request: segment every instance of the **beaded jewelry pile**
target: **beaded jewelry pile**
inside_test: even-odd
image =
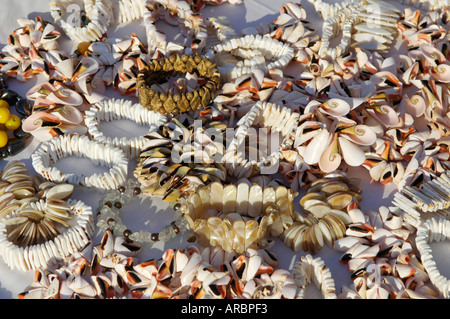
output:
[[[305,299],[307,286],[313,283],[325,299],[391,299],[450,298],[450,281],[439,269],[432,244],[450,239],[450,85],[450,9],[447,0],[348,0],[340,1],[304,0],[313,12],[307,12],[301,1],[283,3],[275,19],[237,30],[226,16],[214,17],[204,6],[244,5],[238,0],[177,0],[57,0],[49,4],[51,20],[21,18],[0,53],[0,156],[7,160],[0,174],[0,255],[11,271],[35,271],[35,281],[18,293],[18,298],[287,299]],[[376,198],[370,198],[376,210],[364,209],[366,193],[361,182],[364,178],[379,187],[396,187],[390,207],[379,205]],[[102,125],[126,120],[149,130],[134,137],[108,136]],[[104,172],[74,174],[59,168],[60,159],[87,160]],[[24,163],[11,158],[26,149],[29,137],[40,142],[29,159],[37,176],[31,176]],[[149,213],[155,200],[163,200],[173,221],[162,223]],[[110,37],[112,29],[139,22],[146,39],[133,32],[123,38]],[[278,267],[277,243],[293,251],[289,270]],[[35,81],[22,97],[6,85],[9,77],[25,85]],[[333,270],[320,255],[332,250],[342,254]],[[73,199],[78,189],[87,191],[98,207]],[[181,31],[173,40],[160,28],[165,23]],[[162,247],[161,258],[145,260],[142,254]],[[336,287],[335,270],[347,274],[347,284]],[[66,53],[60,45],[65,36],[75,48]],[[128,205],[140,201],[140,210],[125,214]],[[187,245],[183,248],[171,247],[178,240]],[[122,98],[109,97],[112,89]],[[147,219],[149,223],[138,223],[139,216]],[[128,136],[135,130],[126,127]]]

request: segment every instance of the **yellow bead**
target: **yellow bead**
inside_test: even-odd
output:
[[[3,100],[0,100],[0,108],[5,107],[3,108],[8,108],[9,110],[9,105],[7,101]]]
[[[6,131],[0,131],[0,148],[6,146],[8,142],[8,135]]]
[[[15,130],[19,128],[21,124],[21,120],[20,119],[17,115],[13,114],[11,114],[9,120],[5,123],[5,127],[9,130]]]
[[[10,116],[10,112],[8,108],[0,108],[0,124],[4,124],[9,120]]]

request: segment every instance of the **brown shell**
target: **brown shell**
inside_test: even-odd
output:
[[[174,114],[174,115],[189,111],[193,111],[207,107],[215,97],[219,89],[220,81],[220,74],[216,65],[206,58],[203,58],[196,54],[194,55],[178,55],[167,58],[163,57],[157,60],[155,59],[141,70],[137,78],[137,84],[138,96],[140,104],[156,112]],[[195,72],[201,77],[206,78],[206,85],[199,86],[188,96],[184,94],[176,96],[156,93],[150,88],[154,84],[166,82],[169,77],[186,74],[187,72],[191,73]]]

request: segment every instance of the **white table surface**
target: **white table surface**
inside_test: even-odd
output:
[[[276,0],[266,1],[244,0],[243,4],[239,5],[224,4],[216,7],[212,6],[205,7],[201,13],[203,17],[227,16],[236,31],[248,26],[258,26],[262,21],[271,22],[278,16],[281,4],[288,1]],[[131,230],[139,230],[139,225],[146,224],[149,232],[155,232],[171,221],[171,214],[167,204],[158,199],[147,198],[142,201],[133,202],[124,208],[122,218]],[[8,35],[18,26],[16,19],[22,17],[34,18],[39,15],[48,21],[53,21],[49,12],[49,0],[0,0],[0,5],[4,8],[0,12],[0,48],[6,44]],[[378,183],[372,183],[367,170],[361,167],[352,169],[349,176],[356,176],[362,179],[360,186],[363,191],[362,211],[377,210],[380,205],[389,206],[393,195],[396,191],[396,185],[389,185],[385,187]],[[33,279],[34,271],[24,273],[16,270],[12,270],[0,259],[0,299],[15,299]],[[337,294],[343,285],[350,285],[351,281],[347,267],[337,262],[343,253],[324,247],[316,256],[322,257],[331,271],[336,283]],[[108,136],[124,136],[142,135],[147,131],[143,128],[133,124],[124,131],[124,125],[131,125],[127,120],[104,124],[103,129]],[[280,262],[279,268],[290,269],[304,252],[295,253],[279,240],[275,240],[272,250],[277,256]],[[81,172],[81,166],[84,173],[98,172],[99,168],[95,166],[87,159],[66,158],[58,162],[57,166],[66,172]],[[450,242],[445,242],[431,245],[436,254],[438,266],[444,275],[450,276]],[[161,244],[150,250],[145,248],[139,259],[160,258],[164,250],[168,248],[185,248],[188,243],[181,237],[173,240],[165,245]],[[136,21],[125,25],[111,29],[108,33],[108,37],[124,37],[135,31],[144,42],[145,38],[142,21]],[[92,207],[95,214],[97,205],[102,196],[102,192],[80,187],[76,187],[73,198],[82,200]],[[39,144],[38,140],[33,140],[23,152],[9,160],[16,159],[24,161],[31,174],[36,174],[31,164],[30,156]],[[309,2],[303,0],[302,3],[308,14],[307,20],[320,31],[321,19]],[[39,80],[34,79],[24,83],[11,79],[8,87],[23,95]],[[167,27],[162,23],[158,23],[158,27],[166,31],[168,39],[175,36],[179,33],[177,27]],[[320,294],[315,287],[307,288],[307,298],[320,298]],[[62,40],[62,48],[68,51],[73,52],[71,42]],[[108,89],[108,97],[122,98],[119,93]],[[130,161],[129,172],[131,177],[135,166],[135,161]],[[147,205],[151,208],[143,214],[134,212],[143,210]],[[102,235],[98,233],[93,242],[98,243]],[[0,161],[0,171],[6,165],[6,161]],[[137,102],[136,98],[128,98]]]

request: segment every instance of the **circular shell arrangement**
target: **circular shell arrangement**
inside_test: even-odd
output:
[[[62,28],[69,38],[78,43],[81,42],[91,42],[101,40],[106,33],[108,28],[113,23],[113,7],[110,1],[98,0],[84,0],[83,7],[84,16],[83,14],[82,16],[80,6],[78,11],[79,17],[78,26],[74,25],[74,23],[66,22],[65,15],[74,3],[73,1],[63,0],[57,0],[50,4],[51,14],[57,25]]]
[[[167,58],[155,59],[147,66],[144,67],[138,75],[136,82],[137,86],[139,101],[141,105],[156,112],[163,114],[176,114],[203,109],[209,105],[216,95],[219,88],[220,80],[220,74],[215,64],[209,60],[198,55],[173,55]],[[196,73],[199,77],[204,78],[204,84],[197,87],[191,92],[173,94],[156,92],[151,88],[152,84],[167,82],[171,77],[178,75],[184,75],[187,73]]]
[[[58,182],[66,182],[71,184],[102,189],[116,189],[121,185],[125,183],[128,169],[128,160],[123,151],[111,145],[91,140],[86,136],[82,136],[74,134],[54,138],[42,144],[32,155],[32,163],[36,172],[49,181]],[[101,174],[95,174],[90,176],[78,175],[71,173],[64,173],[53,165],[60,159],[72,156],[91,159],[95,165],[106,166],[109,170]]]
[[[250,248],[263,248],[267,246],[269,235],[278,237],[287,226],[292,224],[295,218],[295,214],[292,202],[295,195],[291,190],[283,186],[275,187],[262,187],[258,184],[250,185],[246,183],[222,185],[218,182],[214,182],[208,186],[200,188],[197,192],[188,196],[185,203],[180,208],[188,222],[189,227],[197,234],[199,244],[207,246],[220,246],[226,251],[234,251],[241,253]]]
[[[430,279],[434,286],[444,298],[448,299],[450,296],[450,280],[441,273],[438,268],[431,248],[429,245],[432,242],[438,242],[450,239],[450,220],[442,218],[431,218],[419,226],[417,230],[417,235],[415,241],[418,251],[419,251],[423,266],[429,275]]]
[[[234,136],[227,148],[223,158],[224,164],[227,169],[228,174],[237,178],[249,178],[260,173],[265,174],[269,171],[271,166],[276,167],[282,157],[282,152],[291,149],[294,142],[296,132],[298,125],[299,114],[286,107],[282,107],[277,104],[258,101],[250,110],[249,112],[240,119],[236,125],[236,131]],[[257,131],[253,136],[255,145],[245,145],[246,140],[250,138],[251,130],[254,126],[261,128],[266,129],[265,135],[268,135],[267,147],[264,150],[263,138],[259,136]],[[274,134],[281,134],[282,140],[279,146],[275,151],[271,149],[275,147],[270,143]],[[241,147],[248,147],[248,154],[241,151]],[[253,159],[248,156],[249,154],[253,154]]]
[[[229,67],[222,67],[225,69],[220,73],[224,75],[224,80],[231,82],[242,76],[250,74],[257,68],[261,69],[266,73],[271,69],[281,69],[288,65],[290,61],[294,58],[294,50],[287,44],[272,38],[259,35],[260,34],[255,35],[251,34],[244,37],[230,39],[216,45],[205,54],[209,58],[214,58],[219,64],[221,53],[230,53],[231,55],[240,49],[251,53],[253,51],[260,53],[248,61],[246,65]],[[268,64],[266,60],[271,61]]]
[[[110,122],[123,119],[130,120],[141,126],[149,126],[149,132],[154,131],[169,120],[165,116],[147,109],[138,103],[134,104],[130,101],[126,101],[122,99],[113,99],[100,102],[91,106],[91,108],[85,112],[85,124],[88,129],[88,132],[92,140],[106,144],[112,145],[122,150],[128,158],[133,159],[138,157],[142,148],[145,143],[145,139],[142,135],[130,139],[117,137],[113,138],[106,136],[100,129],[100,123],[104,121]]]
[[[226,181],[226,170],[220,162],[215,160],[223,154],[223,145],[220,139],[224,130],[224,124],[217,122],[212,122],[203,127],[197,127],[193,125],[185,125],[173,117],[169,122],[162,126],[156,131],[144,136],[146,140],[140,154],[134,175],[143,187],[143,193],[152,196],[160,196],[167,202],[177,201],[182,195],[194,192],[197,187],[209,184],[214,181]],[[218,138],[212,141],[213,135]]]
[[[46,268],[52,265],[89,245],[95,231],[94,220],[91,207],[80,201],[71,199],[73,192],[74,186],[66,183],[58,184],[51,182],[42,182],[35,176],[31,176],[22,161],[10,161],[0,175],[1,192],[0,231],[0,254],[7,265],[13,269],[18,269],[24,272],[33,269]]]
[[[69,199],[63,206],[58,202],[52,202],[52,196],[45,201],[33,202],[12,213],[0,222],[0,254],[7,265],[14,269],[25,271],[41,268],[46,268],[71,255],[85,248],[90,242],[95,230],[91,207],[79,201]]]

